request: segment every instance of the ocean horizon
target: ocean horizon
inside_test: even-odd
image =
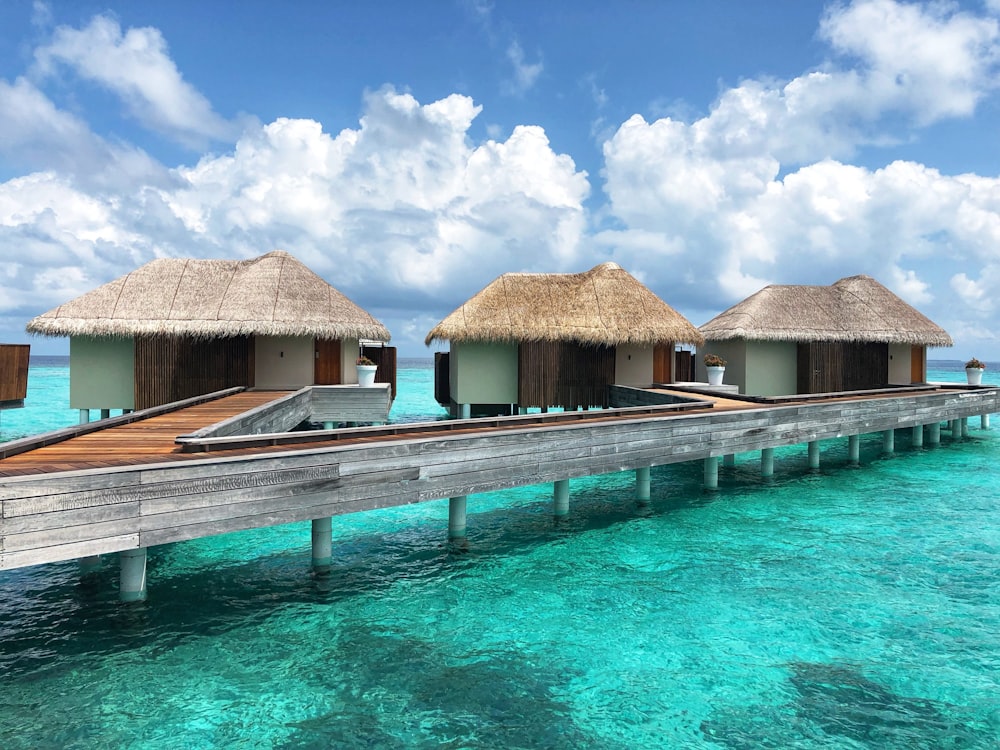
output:
[[[290,524],[150,548],[147,602],[125,606],[117,600],[117,561],[108,555],[100,571],[81,580],[75,561],[0,573],[0,748],[623,748],[996,748],[1000,739],[1000,520],[1000,432],[972,420],[969,438],[916,449],[898,436],[894,456],[882,456],[879,433],[861,438],[861,467],[849,466],[846,439],[821,441],[822,469],[809,471],[805,445],[776,450],[774,478],[760,478],[758,453],[738,454],[735,467],[721,469],[719,492],[704,492],[700,461],[653,468],[650,504],[636,504],[632,471],[571,481],[570,516],[553,520],[551,484],[469,496],[467,545],[447,543],[448,500],[334,517],[334,571],[327,577],[312,576],[309,523]],[[68,407],[68,357],[32,357],[25,408],[0,413],[0,441],[76,424],[78,413]],[[400,359],[392,421],[425,421],[448,416],[433,399],[433,358]],[[964,382],[963,360],[930,360],[928,381]]]

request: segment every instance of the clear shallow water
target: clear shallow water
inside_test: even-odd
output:
[[[822,473],[808,474],[805,447],[777,451],[775,480],[760,480],[757,454],[740,456],[734,469],[722,469],[720,492],[703,493],[700,463],[653,469],[653,502],[637,508],[631,473],[572,481],[571,517],[556,525],[551,517],[550,485],[469,497],[469,545],[464,551],[445,544],[447,501],[335,518],[337,565],[327,580],[309,575],[309,524],[295,524],[156,548],[149,553],[149,602],[136,607],[117,604],[115,561],[81,584],[75,562],[0,573],[0,748],[178,747],[434,748],[995,748],[1000,737],[1000,540],[997,430],[981,431],[973,419],[970,440],[914,452],[897,436],[897,457],[880,459],[880,436],[862,439],[862,469],[846,467],[846,440],[824,442]],[[428,420],[444,415],[431,400],[431,369],[402,369],[395,412]],[[36,431],[75,422],[56,373],[47,387],[54,398],[35,419]],[[932,362],[931,380],[963,380],[961,369]],[[27,413],[34,412],[34,389],[44,386],[32,368]],[[5,440],[13,413],[5,411],[1,425]]]

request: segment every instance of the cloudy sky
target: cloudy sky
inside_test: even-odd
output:
[[[579,272],[613,259],[697,325],[770,283],[827,284],[861,272],[873,276],[951,332],[957,346],[931,358],[1000,357],[1000,1],[908,3],[882,0],[828,3],[788,0],[657,2],[471,0],[342,2],[125,2],[4,0],[0,5],[0,343],[32,342],[34,353],[66,354],[67,340],[26,337],[27,320],[157,257],[237,258],[285,248],[388,325],[402,356],[429,356],[422,339],[436,322],[498,275],[508,271]]]

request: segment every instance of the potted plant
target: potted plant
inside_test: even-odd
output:
[[[707,354],[703,356],[707,372],[709,385],[722,385],[724,373],[725,372],[726,360],[720,356],[715,354]]]
[[[986,364],[974,357],[965,363],[965,367],[968,385],[981,385],[982,373],[986,368]]]
[[[360,386],[372,386],[374,382],[377,366],[373,360],[365,356],[360,356],[356,361],[358,377],[358,382]]]

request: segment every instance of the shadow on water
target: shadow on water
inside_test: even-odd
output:
[[[738,711],[718,711],[702,723],[701,730],[705,739],[721,747],[736,749],[792,747],[804,741],[832,743],[839,738],[850,742],[852,747],[945,750],[994,747],[996,727],[975,727],[967,719],[956,714],[956,707],[917,697],[906,697],[869,678],[857,666],[831,663],[794,662],[787,665],[790,702],[779,706],[767,705],[750,706]]]
[[[605,740],[597,741],[576,727],[571,705],[554,696],[565,693],[575,674],[558,663],[543,662],[526,653],[471,651],[460,660],[430,643],[403,635],[377,632],[355,623],[340,628],[336,642],[321,661],[332,668],[307,676],[326,697],[330,711],[289,725],[294,731],[282,748],[399,748],[422,747],[451,748],[615,748]]]

